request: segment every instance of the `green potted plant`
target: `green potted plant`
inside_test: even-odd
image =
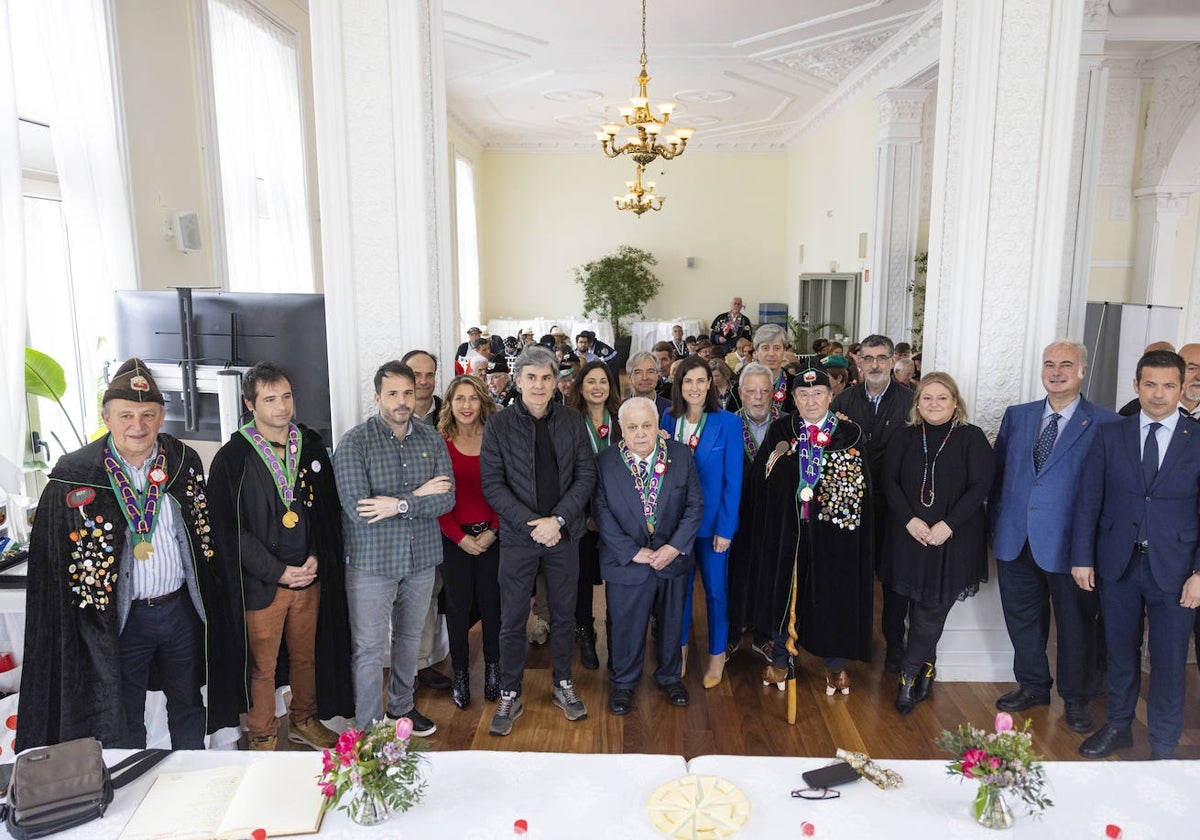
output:
[[[25,347],[25,388],[27,397],[43,398],[57,404],[75,436],[75,447],[82,447],[86,442],[71,413],[63,403],[67,388],[64,368],[54,358],[31,347]],[[41,469],[47,469],[47,463],[39,459],[40,452],[35,452],[33,465]],[[53,438],[63,452],[71,451],[52,431]]]
[[[642,313],[645,305],[655,297],[662,287],[661,281],[655,276],[650,267],[657,264],[657,260],[651,253],[624,244],[614,252],[574,269],[575,281],[583,286],[584,294],[583,306],[585,315],[596,314],[611,325],[619,352],[624,344],[627,354],[629,333],[624,321]]]

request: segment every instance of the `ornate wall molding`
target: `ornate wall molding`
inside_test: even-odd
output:
[[[851,37],[804,47],[791,52],[774,55],[763,63],[777,64],[791,71],[805,73],[835,84],[841,83],[852,71],[901,29],[901,25],[891,25],[863,34],[856,34]]]
[[[1200,44],[1191,44],[1153,61],[1155,76],[1142,151],[1142,163],[1138,178],[1139,187],[1151,187],[1161,184],[1166,170],[1183,134],[1200,109]]]

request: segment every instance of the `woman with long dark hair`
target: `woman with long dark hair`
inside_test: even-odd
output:
[[[722,679],[729,636],[728,573],[728,549],[737,529],[743,470],[742,423],[736,415],[720,408],[711,370],[707,361],[696,354],[682,359],[674,373],[672,391],[672,408],[663,414],[660,427],[676,440],[687,444],[692,451],[697,466],[704,499],[704,512],[693,551],[699,566],[706,600],[710,661],[703,680],[705,688],[715,687]],[[692,590],[695,573],[693,569],[688,584],[689,596],[685,603],[681,644],[686,666],[686,651],[691,622]]]
[[[470,702],[468,637],[473,604],[477,604],[482,624],[482,643],[484,656],[485,698],[491,701],[498,699],[500,690],[499,649],[500,614],[498,517],[483,495],[480,477],[480,454],[484,422],[496,412],[496,406],[479,376],[463,375],[452,380],[446,391],[437,427],[447,442],[455,481],[455,507],[438,518],[443,535],[443,563],[441,567],[446,607],[447,628],[453,672],[452,700],[459,709],[466,708]]]
[[[617,382],[610,368],[602,361],[593,361],[583,366],[575,377],[568,405],[583,415],[593,453],[597,454],[620,439],[620,427],[617,417],[621,401]],[[586,531],[579,543],[580,574],[578,583],[575,620],[576,624],[575,632],[580,651],[580,661],[583,668],[594,669],[599,667],[593,612],[593,587],[602,583],[599,565],[599,534],[589,511]]]

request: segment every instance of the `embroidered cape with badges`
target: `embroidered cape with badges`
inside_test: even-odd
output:
[[[30,540],[25,647],[19,710],[18,749],[90,736],[112,746],[125,735],[125,719],[119,704],[120,686],[118,638],[132,595],[126,586],[134,559],[126,550],[129,529],[103,463],[104,438],[60,458],[39,503]],[[244,710],[244,618],[240,587],[224,585],[232,579],[215,549],[202,465],[198,455],[175,438],[161,434],[158,445],[166,457],[162,502],[176,505],[188,538],[185,576],[193,580],[206,613],[205,641],[208,693],[208,731],[238,724],[238,714]]]

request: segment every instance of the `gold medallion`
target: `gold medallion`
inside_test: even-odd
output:
[[[151,542],[147,541],[141,541],[134,546],[133,553],[136,559],[145,561],[150,558],[153,553],[153,546]]]
[[[285,528],[291,529],[295,527],[299,520],[298,514],[290,510],[282,516],[282,523]]]

